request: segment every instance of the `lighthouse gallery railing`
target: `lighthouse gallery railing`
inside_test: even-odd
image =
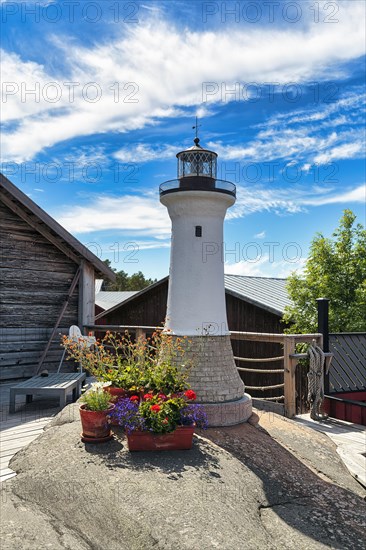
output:
[[[169,180],[163,183],[159,187],[160,196],[170,193],[181,191],[207,191],[224,193],[236,197],[236,185],[229,181],[205,177],[184,177],[186,178]]]

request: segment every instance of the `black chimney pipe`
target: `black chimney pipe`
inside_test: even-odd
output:
[[[325,298],[317,298],[318,322],[318,333],[321,333],[323,336],[323,352],[329,352],[329,299]],[[329,395],[329,376],[324,372],[324,391],[325,395]]]

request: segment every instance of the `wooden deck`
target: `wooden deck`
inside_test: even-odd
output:
[[[337,451],[347,468],[355,479],[366,488],[366,430],[365,426],[354,424],[341,420],[330,418],[323,422],[318,422],[311,419],[309,414],[297,415],[293,420],[306,426],[328,435],[337,446]]]
[[[19,380],[11,383],[1,383],[0,389],[0,482],[4,481],[16,475],[9,467],[9,462],[13,455],[30,443],[43,432],[44,426],[60,411],[58,399],[51,399],[48,397],[37,396],[32,403],[25,404],[25,395],[16,395],[17,412],[14,414],[9,414],[9,403],[10,387],[19,382]]]

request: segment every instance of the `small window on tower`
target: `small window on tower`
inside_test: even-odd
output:
[[[195,236],[198,237],[202,237],[202,226],[195,226]]]

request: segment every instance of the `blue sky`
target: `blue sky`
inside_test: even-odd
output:
[[[159,203],[158,184],[176,177],[176,152],[192,144],[194,117],[199,115],[201,144],[219,153],[218,176],[237,184],[237,201],[227,214],[223,250],[227,273],[286,277],[292,270],[303,268],[311,239],[317,231],[330,236],[345,208],[351,208],[365,225],[365,1],[254,1],[230,2],[170,1],[115,2],[11,1],[2,0],[2,135],[1,152],[2,172],[101,258],[109,258],[115,267],[131,273],[141,270],[149,277],[164,277],[169,270],[170,220],[164,207]]]

